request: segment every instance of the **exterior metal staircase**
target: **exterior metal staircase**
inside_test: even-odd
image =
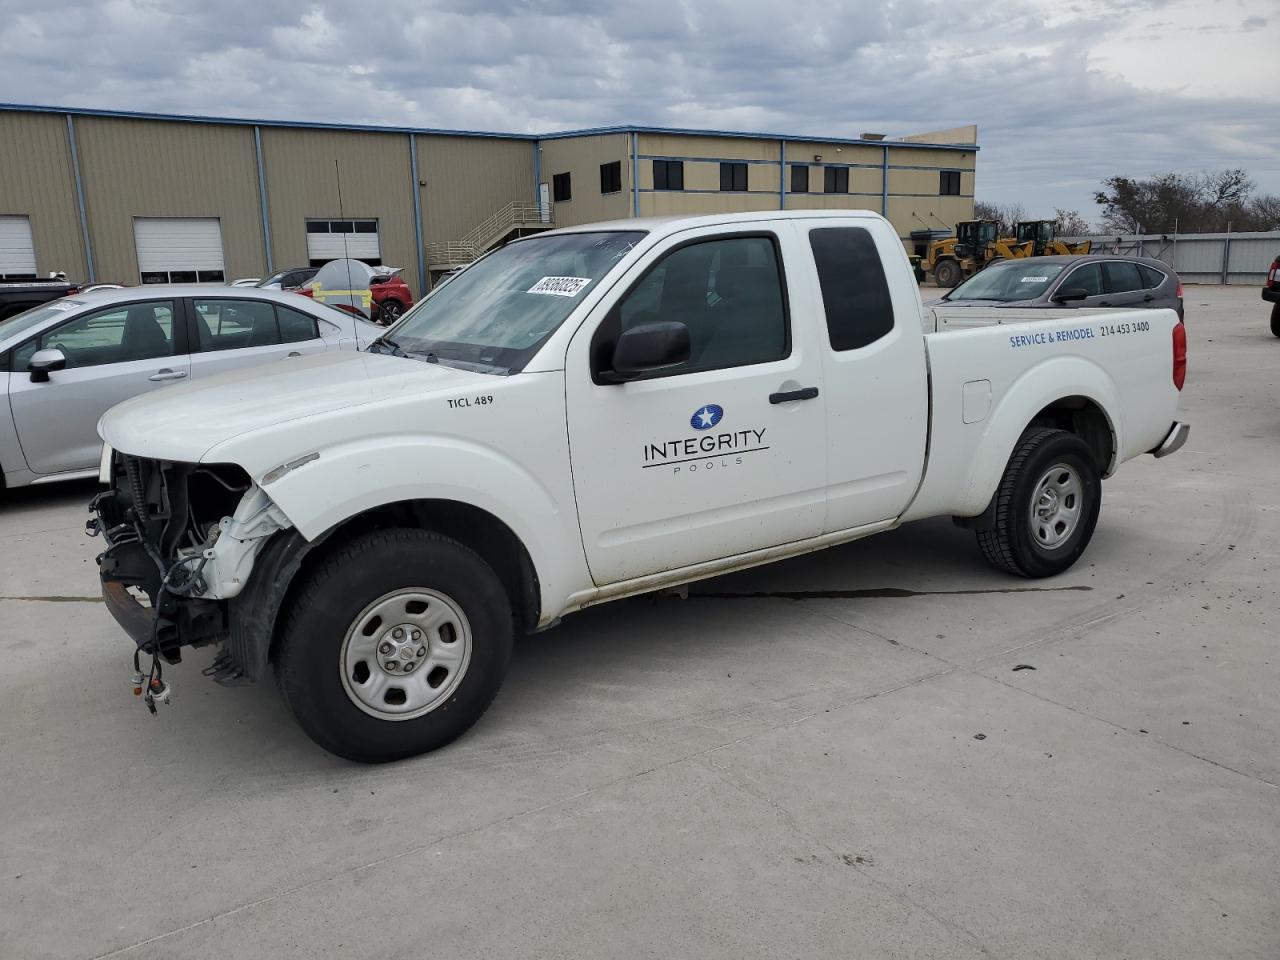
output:
[[[535,201],[512,201],[484,220],[459,240],[438,241],[427,244],[426,253],[432,270],[449,269],[469,264],[514,232],[527,232],[554,228],[554,217],[550,205],[545,206]]]

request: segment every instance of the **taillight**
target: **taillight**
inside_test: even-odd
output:
[[[63,296],[76,296],[79,292],[78,288],[72,285]]]
[[[1176,290],[1176,296],[1179,300],[1184,298],[1184,290],[1183,285],[1181,280],[1179,279]]]
[[[1272,285],[1276,283],[1277,273],[1280,272],[1280,257],[1277,257],[1270,266],[1266,281],[1267,285]]]
[[[1173,350],[1173,382],[1177,390],[1182,391],[1185,382],[1187,358],[1187,342],[1185,326],[1181,321],[1174,325],[1172,336]]]

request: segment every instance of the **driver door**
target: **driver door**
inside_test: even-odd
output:
[[[175,323],[175,301],[154,300],[118,305],[82,314],[46,331],[14,349],[8,399],[28,470],[43,475],[92,469],[99,464],[102,443],[96,432],[97,421],[110,407],[132,397],[188,378],[190,367],[181,323]],[[66,358],[66,368],[51,373],[48,382],[33,382],[27,372],[29,361],[37,349],[61,349]]]

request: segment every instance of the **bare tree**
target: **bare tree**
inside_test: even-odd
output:
[[[1085,236],[1093,232],[1090,224],[1075,210],[1068,211],[1058,208],[1055,212],[1055,231],[1058,236],[1073,237]]]
[[[1095,200],[1102,209],[1102,224],[1105,231],[1118,233],[1137,232],[1170,233],[1211,232],[1226,230],[1265,230],[1275,226],[1275,197],[1254,197],[1255,182],[1242,169],[1229,169],[1197,175],[1168,172],[1142,179],[1117,176],[1103,181],[1104,189],[1095,193]]]
[[[975,202],[975,218],[982,220],[993,220],[998,222],[1001,236],[1013,236],[1017,223],[1026,219],[1025,209],[1021,203],[1016,202],[1005,204],[999,204],[983,201]]]

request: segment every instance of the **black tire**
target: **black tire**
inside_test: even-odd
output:
[[[514,629],[511,601],[493,569],[468,547],[436,533],[414,529],[393,529],[367,533],[333,552],[314,570],[292,604],[275,660],[277,677],[288,706],[304,731],[324,749],[355,762],[378,763],[405,758],[445,746],[468,730],[488,708],[503,682],[511,657]],[[347,635],[375,604],[397,590],[426,589],[446,596],[466,617],[469,660],[461,667],[453,691],[424,714],[408,719],[383,719],[360,706],[345,677]],[[426,670],[430,656],[417,665]]]
[[[1270,329],[1274,336],[1280,337],[1280,302],[1273,304],[1270,321]]]
[[[935,283],[940,287],[953,288],[959,284],[962,278],[962,271],[957,261],[950,259],[943,259],[936,264],[934,270]]]
[[[1097,523],[1101,502],[1101,477],[1093,452],[1077,435],[1059,429],[1033,428],[1023,434],[1009,461],[995,496],[993,528],[977,531],[977,540],[987,561],[999,569],[1015,575],[1033,578],[1053,576],[1070,568],[1087,547]],[[1049,523],[1032,524],[1032,510],[1039,501],[1042,479],[1057,491],[1060,478],[1073,474],[1078,488],[1075,519],[1068,524],[1057,512],[1049,513]],[[1053,493],[1045,506],[1068,505],[1070,498]],[[1062,535],[1061,541],[1047,545],[1044,539]],[[1048,476],[1055,466],[1063,468],[1056,477]],[[1062,531],[1054,529],[1058,522],[1062,524]]]
[[[381,303],[379,309],[378,321],[385,326],[389,326],[395,322],[403,313],[404,309],[402,304],[396,300],[386,300]]]

